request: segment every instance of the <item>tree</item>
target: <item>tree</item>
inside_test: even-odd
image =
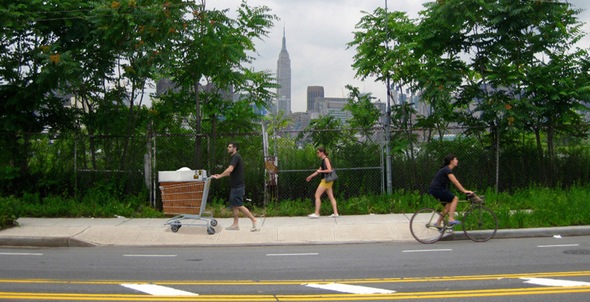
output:
[[[346,87],[349,91],[348,103],[344,106],[344,110],[351,112],[352,117],[348,122],[348,126],[350,129],[352,136],[358,132],[364,138],[371,140],[371,135],[373,132],[375,127],[378,126],[381,113],[379,109],[370,101],[375,98],[369,94],[361,95],[358,88],[347,85]]]
[[[482,135],[491,129],[488,144],[497,145],[500,131],[515,129],[525,131],[536,128],[547,133],[548,155],[552,157],[553,133],[558,125],[575,126],[582,108],[581,101],[587,97],[588,83],[583,63],[587,58],[587,51],[571,50],[583,34],[576,16],[579,12],[566,3],[533,1],[509,1],[448,0],[426,3],[418,21],[409,20],[402,12],[387,13],[379,8],[363,17],[357,26],[361,31],[355,33],[355,38],[349,45],[357,48],[354,65],[358,76],[376,75],[380,81],[390,76],[397,84],[409,86],[412,90],[421,94],[422,99],[431,105],[432,115],[421,119],[417,125],[438,128],[440,132],[450,123],[458,123],[469,127],[468,134]]]
[[[255,52],[254,39],[260,39],[268,34],[268,28],[272,26],[276,16],[269,14],[269,8],[265,6],[257,7],[249,7],[244,0],[239,7],[236,20],[228,17],[228,10],[212,10],[206,9],[205,0],[201,0],[195,3],[186,3],[185,10],[192,16],[184,21],[183,28],[176,29],[181,33],[181,38],[171,42],[171,60],[165,71],[178,85],[182,92],[193,96],[195,109],[194,129],[196,134],[195,145],[195,165],[198,169],[201,165],[202,152],[201,141],[203,116],[210,116],[213,127],[211,130],[214,135],[217,121],[223,116],[227,119],[231,114],[226,109],[236,108],[242,113],[249,112],[242,109],[251,105],[264,105],[269,98],[264,93],[269,76],[265,74],[256,73],[244,68],[243,64],[249,63],[254,59],[248,52]],[[202,82],[208,83],[214,86],[213,91],[238,92],[242,91],[257,92],[246,97],[248,104],[233,104],[232,100],[224,99],[220,94],[208,93],[202,94]],[[201,111],[208,108],[208,112]]]
[[[274,151],[273,153],[275,157],[278,153],[278,145],[277,147],[278,139],[278,134],[292,123],[291,119],[285,117],[284,113],[282,110],[275,114],[265,117],[263,122],[267,125],[267,129],[268,133],[273,137],[274,147]]]
[[[147,95],[146,89],[148,81],[155,78],[158,70],[164,65],[167,57],[166,48],[170,41],[179,39],[178,29],[183,27],[184,2],[177,0],[163,2],[155,0],[142,1],[130,0],[121,0],[117,1],[98,2],[91,13],[93,29],[92,33],[94,38],[91,42],[101,46],[98,50],[87,44],[85,50],[92,54],[106,50],[110,56],[105,57],[104,65],[108,67],[104,73],[109,75],[114,88],[107,88],[91,99],[84,98],[86,102],[102,107],[112,107],[112,103],[116,105],[115,111],[121,111],[125,114],[120,115],[119,126],[114,129],[109,129],[108,133],[116,133],[115,129],[120,130],[124,138],[119,155],[119,169],[126,170],[129,150],[137,130],[137,123],[142,113],[141,106]],[[141,128],[146,128],[144,122]]]
[[[312,144],[316,147],[323,146],[330,149],[335,149],[338,145],[345,137],[341,130],[341,123],[339,119],[329,115],[324,115],[317,119],[312,119],[309,125],[298,135],[297,139],[301,140],[307,137],[311,138]]]
[[[69,74],[69,58],[77,40],[84,31],[86,23],[82,17],[87,4],[76,1],[65,2],[61,8],[65,10],[72,10],[73,18],[81,18],[77,28],[69,18],[61,18],[61,11],[56,11],[53,2],[34,1],[26,3],[15,2],[5,3],[0,9],[2,13],[0,36],[0,122],[2,129],[0,136],[0,179],[3,187],[8,187],[17,192],[23,190],[29,183],[28,159],[30,155],[30,145],[33,134],[41,132],[45,129],[56,131],[70,128],[72,124],[72,113],[64,108],[58,94],[62,78]]]
[[[134,136],[145,132],[149,121],[153,122],[156,129],[174,128],[174,125],[163,125],[169,121],[183,122],[194,116],[198,140],[202,134],[201,120],[204,115],[210,119],[211,133],[215,134],[217,122],[224,127],[225,122],[250,130],[257,124],[257,110],[264,107],[271,97],[272,81],[269,73],[247,69],[241,66],[253,60],[254,40],[265,36],[275,17],[269,14],[267,7],[250,7],[243,1],[236,19],[229,18],[225,11],[205,10],[205,0],[199,3],[176,0],[164,1],[151,0],[143,1],[130,0],[104,1],[53,0],[11,3],[0,8],[3,14],[0,47],[0,123],[4,126],[0,137],[0,176],[24,187],[26,182],[16,180],[28,175],[27,169],[29,152],[27,148],[33,134],[48,129],[55,132],[76,130],[90,138],[89,143],[78,144],[80,167],[100,168],[101,162],[97,154],[98,150],[120,150],[109,154],[116,166],[107,168],[125,170],[132,163],[131,152],[138,149]],[[162,76],[171,77],[183,89],[180,94],[163,97],[162,102],[150,111],[142,107],[150,81]],[[220,91],[237,91],[241,96],[239,102],[200,89],[201,84],[211,83]],[[97,141],[99,136],[116,134],[124,139],[107,144]],[[192,95],[192,107],[192,111],[182,110],[188,96]],[[208,109],[203,115],[199,97],[207,97]],[[63,107],[67,100],[75,100],[76,105],[69,108]]]

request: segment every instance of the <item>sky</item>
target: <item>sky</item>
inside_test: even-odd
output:
[[[291,112],[306,112],[307,86],[323,86],[325,97],[347,97],[345,86],[349,84],[358,87],[361,92],[370,92],[378,99],[385,102],[387,92],[385,84],[370,78],[363,81],[355,77],[355,70],[351,67],[356,50],[347,48],[346,44],[353,40],[353,33],[364,12],[372,13],[378,7],[384,8],[386,3],[389,11],[404,11],[411,18],[417,18],[425,3],[431,1],[417,0],[246,0],[249,6],[266,6],[271,9],[271,13],[277,15],[280,19],[271,30],[270,34],[263,40],[255,41],[257,52],[255,61],[252,66],[255,70],[266,70],[276,74],[278,56],[282,47],[283,28],[286,34],[287,50],[290,56],[292,77],[291,88]],[[207,7],[221,9],[229,8],[232,13],[239,7],[242,0],[208,0]],[[585,10],[579,15],[579,21],[590,22],[590,0],[568,0],[574,7]],[[578,46],[586,48],[590,47],[590,37],[586,37]],[[590,35],[590,24],[585,24],[583,30]]]

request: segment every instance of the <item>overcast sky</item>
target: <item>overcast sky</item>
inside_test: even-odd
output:
[[[363,15],[362,11],[371,13],[378,7],[384,7],[386,0],[247,0],[249,6],[268,6],[280,19],[271,32],[263,41],[255,41],[258,52],[258,57],[253,66],[256,70],[267,70],[276,75],[277,63],[282,44],[283,26],[286,32],[287,48],[291,60],[292,82],[292,112],[306,112],[306,94],[307,86],[324,86],[325,97],[345,97],[347,93],[345,87],[348,83],[359,88],[363,92],[369,92],[382,101],[386,102],[386,89],[383,83],[377,83],[370,79],[363,82],[355,78],[355,73],[351,66],[355,50],[346,48],[346,44],[352,40],[355,26]],[[388,0],[387,5],[389,11],[404,11],[412,18],[417,18],[423,4],[431,1],[417,0]],[[208,0],[206,6],[221,9],[228,8],[233,12],[240,5],[241,0]],[[585,10],[579,16],[579,20],[586,22],[590,21],[590,0],[568,0],[573,6]],[[590,38],[586,37],[582,47],[590,48]],[[584,31],[590,34],[590,25],[585,23]]]

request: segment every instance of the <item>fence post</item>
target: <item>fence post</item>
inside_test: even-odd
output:
[[[500,144],[500,132],[499,121],[497,125],[496,124],[497,129],[496,134],[496,166],[495,173],[495,193],[499,192],[499,164],[500,150],[499,152]]]
[[[77,200],[78,184],[77,165],[77,141],[78,137],[77,133],[74,133],[74,183],[74,200]]]

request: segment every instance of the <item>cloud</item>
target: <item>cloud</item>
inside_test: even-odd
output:
[[[382,83],[375,83],[373,79],[367,79],[364,83],[355,78],[355,73],[351,66],[355,50],[346,48],[346,44],[352,40],[356,25],[363,15],[362,11],[370,13],[379,7],[385,7],[386,0],[248,0],[250,6],[268,6],[280,19],[264,41],[255,41],[259,56],[254,64],[255,69],[276,72],[278,58],[282,43],[283,26],[286,30],[287,46],[291,61],[292,77],[292,112],[306,111],[306,94],[307,86],[317,85],[324,86],[326,97],[343,97],[346,93],[344,88],[348,83],[358,87],[364,92],[371,92],[379,99],[386,102],[386,86]],[[418,11],[423,10],[423,4],[431,1],[417,0],[393,0],[387,2],[389,11],[404,11],[412,18],[418,18]],[[214,0],[206,4],[219,9],[228,8],[234,12],[241,1],[233,0]],[[588,9],[590,5],[588,0],[571,0],[568,2],[578,8]],[[579,15],[579,20],[588,20],[590,12],[586,11]],[[588,48],[588,38],[578,45]],[[590,28],[587,23],[584,27],[584,32],[590,32]]]
[[[370,80],[364,83],[355,78],[355,73],[351,66],[355,52],[354,49],[348,49],[346,44],[352,41],[355,26],[363,15],[362,11],[372,12],[378,7],[383,7],[385,2],[381,0],[363,1],[343,0],[301,0],[295,1],[281,0],[261,1],[248,1],[249,5],[255,6],[262,5],[268,6],[280,19],[265,40],[257,42],[258,57],[254,65],[257,69],[268,70],[276,72],[278,56],[282,45],[283,26],[286,30],[287,46],[291,61],[292,77],[292,112],[306,111],[306,97],[307,86],[324,86],[326,96],[333,97],[341,97],[346,96],[345,85],[350,84],[358,87],[363,91],[377,93],[381,91],[381,99],[385,101],[386,87],[381,83],[374,83]],[[397,9],[402,9],[406,6],[418,9],[421,5],[419,1],[397,1]],[[236,5],[235,1],[222,1],[214,1],[215,8],[231,8]]]

